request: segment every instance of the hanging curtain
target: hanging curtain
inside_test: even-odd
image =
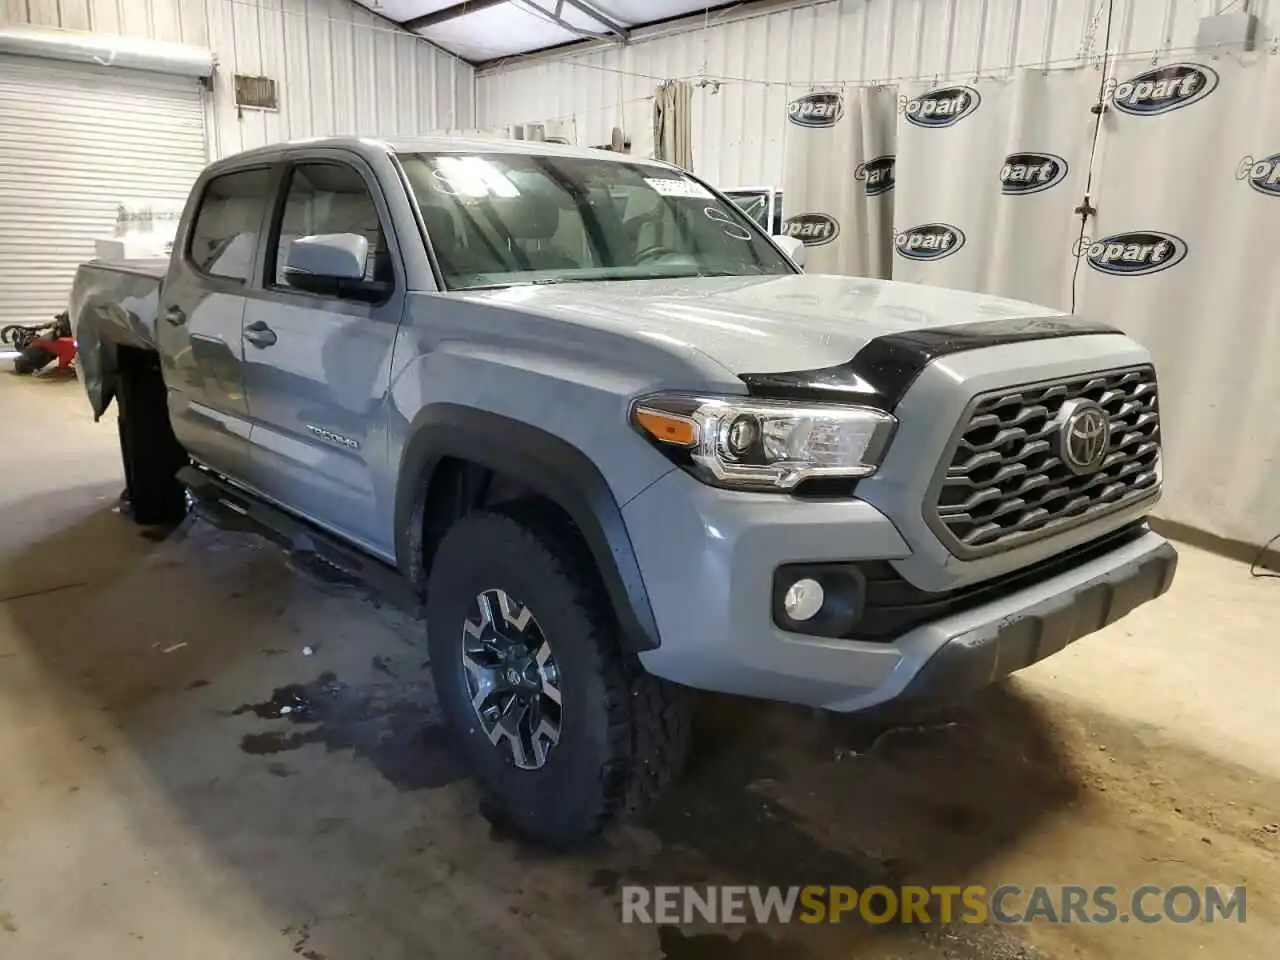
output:
[[[1094,176],[1097,216],[1089,225],[1087,241],[1078,246],[1080,310],[1123,328],[1154,352],[1160,377],[1165,490],[1157,515],[1227,538],[1259,545],[1280,531],[1280,484],[1275,480],[1280,447],[1280,286],[1277,282],[1273,238],[1280,237],[1280,57],[1262,56],[1243,62],[1233,57],[1122,61],[1113,66]]]
[[[1160,373],[1165,492],[1156,515],[1228,539],[1259,545],[1280,532],[1280,486],[1274,479],[1280,446],[1280,284],[1275,283],[1270,238],[1280,236],[1280,56],[1124,60],[1110,64],[1108,78],[1096,69],[1021,72],[1014,79],[910,83],[897,89],[896,132],[882,105],[895,90],[791,90],[785,174],[786,232],[805,241],[810,271],[881,277],[983,292],[1064,309],[1116,325],[1152,350]],[[1082,225],[1081,208],[1088,188],[1092,207]],[[1105,108],[1100,123],[1094,108],[1101,92]]]
[[[653,116],[654,120],[654,155],[656,159],[667,161],[686,169],[693,169],[691,113],[693,88],[688,81],[670,80],[659,85],[655,92]]]
[[[783,182],[784,232],[806,243],[806,269],[811,272],[888,278],[891,269],[893,211],[895,200],[895,121],[896,87],[825,91],[793,87],[789,92],[786,156]],[[833,171],[849,171],[843,176]]]
[[[894,278],[1001,295],[1064,309],[1071,307],[1072,259],[1064,254],[1078,237],[1080,222],[1074,211],[1084,193],[1096,119],[1089,109],[1096,100],[1101,75],[1090,70],[1025,71],[1013,79],[950,84],[916,83],[904,86],[899,106]]]

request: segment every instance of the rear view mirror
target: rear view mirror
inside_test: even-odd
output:
[[[786,235],[775,235],[772,239],[792,261],[799,269],[804,269],[806,256],[806,248],[802,241]]]
[[[368,239],[358,234],[342,233],[305,236],[295,239],[289,246],[282,278],[290,286],[298,290],[325,295],[350,295],[364,284],[369,248]]]

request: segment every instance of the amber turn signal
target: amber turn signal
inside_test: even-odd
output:
[[[672,414],[651,409],[637,407],[634,412],[633,417],[637,425],[656,441],[684,447],[694,447],[697,441],[698,427],[693,420]]]

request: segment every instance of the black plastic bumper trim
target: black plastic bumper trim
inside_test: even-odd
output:
[[[1171,584],[1177,566],[1177,550],[1167,542],[1119,576],[1101,580],[1077,592],[1068,603],[1042,613],[1035,613],[1005,621],[995,634],[976,641],[962,636],[943,645],[908,684],[896,700],[904,702],[946,702],[978,689],[1057,653],[1069,644],[1112,623],[1140,605],[1165,593]]]
[[[844,637],[852,640],[889,643],[910,630],[948,615],[952,615],[1002,598],[1034,584],[1066,572],[1146,535],[1150,531],[1145,521],[1136,521],[1036,563],[999,576],[949,591],[933,592],[924,591],[908,582],[886,561],[861,562],[860,566],[864,576],[866,599],[859,621]]]

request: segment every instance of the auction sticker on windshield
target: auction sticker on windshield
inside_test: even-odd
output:
[[[672,178],[645,178],[645,182],[658,193],[663,196],[708,199],[714,199],[713,194],[705,187],[693,180]]]

